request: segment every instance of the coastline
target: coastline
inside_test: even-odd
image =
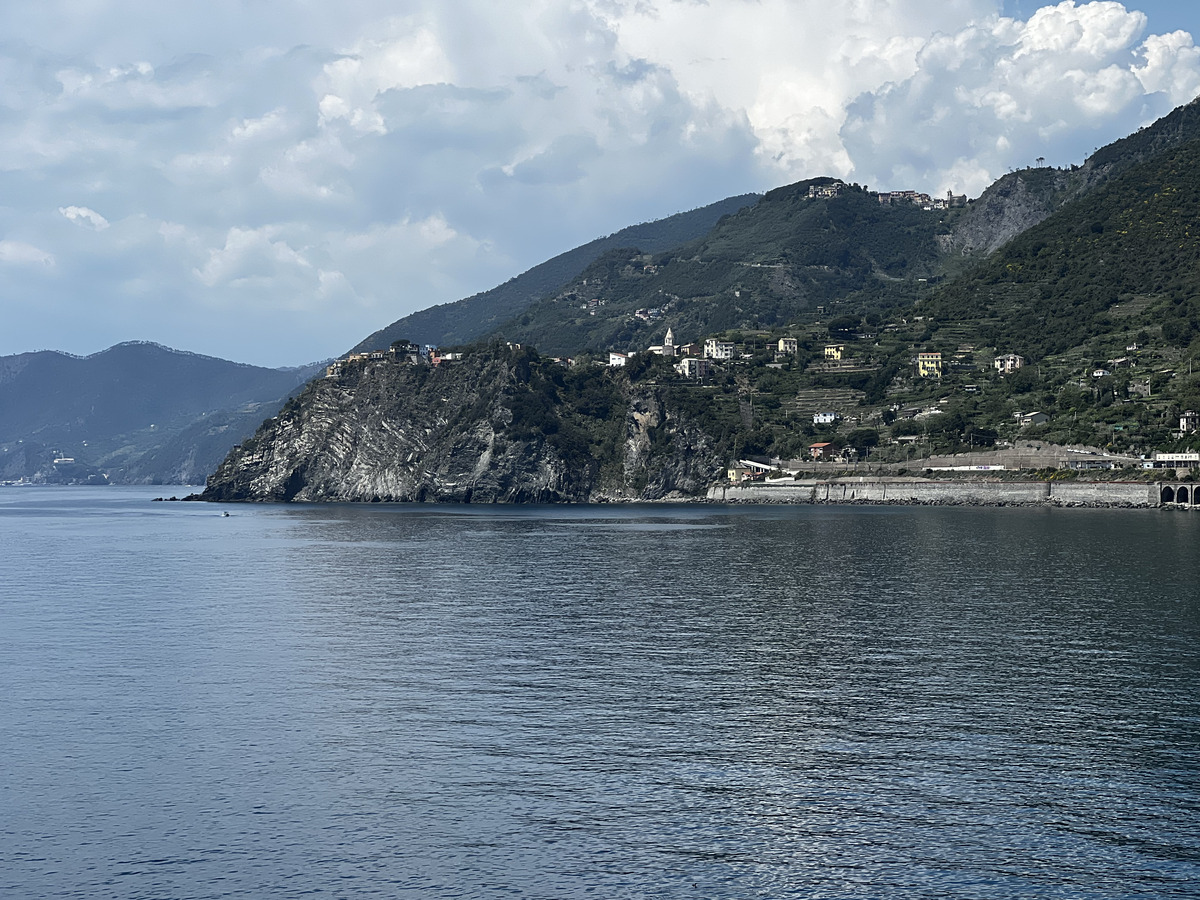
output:
[[[1080,481],[929,479],[916,477],[850,476],[826,479],[783,480],[736,485],[716,483],[702,495],[673,494],[651,500],[639,498],[597,495],[580,505],[665,504],[893,505],[992,506],[1040,506],[1066,508],[1187,509],[1200,508],[1200,482]],[[218,502],[265,502],[259,499],[215,500],[198,492],[183,496],[159,497],[155,500]],[[424,501],[361,501],[351,500],[314,502],[463,502],[428,499]],[[566,501],[559,501],[542,501],[552,505]]]
[[[1156,509],[1165,505],[1192,508],[1193,503],[1163,504],[1160,484],[1143,482],[1015,481],[944,481],[856,477],[836,480],[814,480],[780,483],[758,483],[747,485],[715,485],[709,489],[706,500],[720,503],[958,505],[987,506],[1035,506]]]

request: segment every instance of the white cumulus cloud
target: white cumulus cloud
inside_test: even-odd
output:
[[[866,182],[894,187],[902,183],[977,193],[1010,168],[1033,164],[1038,156],[1060,166],[1080,161],[1093,148],[1131,131],[1192,98],[1200,87],[1200,58],[1187,35],[1144,37],[1146,16],[1114,2],[1076,3],[1069,1],[1040,9],[1026,23],[1000,18],[932,37],[917,56],[916,72],[861,95],[850,105],[840,135],[852,163],[850,174]]]
[[[87,207],[77,206],[59,207],[59,212],[62,216],[76,224],[99,231],[108,228],[110,224],[106,218],[97,212]]]

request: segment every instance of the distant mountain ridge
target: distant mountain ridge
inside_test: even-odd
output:
[[[84,357],[53,351],[43,351],[0,357],[0,477],[4,480],[37,480],[53,474],[53,457],[67,457],[104,472],[115,482],[196,483],[211,471],[232,445],[248,435],[263,418],[276,412],[288,395],[320,370],[319,364],[285,370],[269,369],[168,348],[151,342],[127,342]],[[183,446],[177,442],[184,433],[191,437]]]
[[[351,352],[385,349],[395,340],[406,339],[419,344],[446,346],[467,343],[493,331],[523,312],[534,302],[555,291],[575,277],[604,253],[620,247],[635,247],[648,252],[664,251],[704,235],[722,218],[756,202],[761,195],[744,194],[651,222],[633,225],[560,254],[489,290],[451,303],[437,305],[406,316],[370,335],[354,347]]]

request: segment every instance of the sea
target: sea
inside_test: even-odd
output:
[[[157,502],[163,487],[0,487],[0,898],[1129,898],[1200,897],[1200,512],[1146,510],[829,506],[616,505],[608,506],[257,505]]]

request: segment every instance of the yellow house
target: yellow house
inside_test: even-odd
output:
[[[844,349],[844,345],[832,345],[824,348],[824,358],[827,360],[832,360],[841,361]]]
[[[917,359],[917,366],[919,377],[941,377],[943,365],[942,360],[942,354],[939,352],[919,352]]]

